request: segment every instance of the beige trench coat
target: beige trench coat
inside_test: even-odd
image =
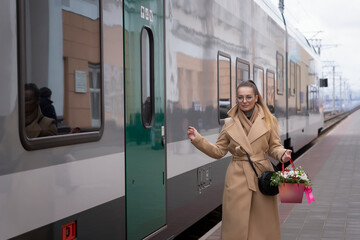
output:
[[[233,156],[226,173],[223,199],[222,236],[222,240],[277,240],[281,238],[277,199],[277,196],[273,196],[263,195],[258,188],[256,176],[246,156],[246,151],[250,155],[258,174],[268,170],[274,170],[265,153],[267,153],[275,159],[280,160],[286,150],[282,145],[276,128],[268,130],[266,126],[264,112],[260,106],[258,115],[248,135],[246,135],[238,117],[238,106],[236,105],[228,112],[229,118],[225,119],[225,124],[221,132],[215,145],[209,142],[198,133],[192,142],[197,148],[209,156],[218,159],[222,158],[229,151]]]

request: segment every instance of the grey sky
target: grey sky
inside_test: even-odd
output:
[[[322,60],[335,61],[337,65],[337,69],[341,72],[342,78],[349,81],[352,91],[360,94],[360,77],[358,73],[360,69],[360,48],[358,43],[360,38],[360,1],[318,0],[284,0],[285,6],[285,14],[291,23],[301,31],[308,38],[312,37],[316,31],[324,31],[318,34],[315,38],[322,38],[322,45],[333,44],[339,44],[338,47],[328,47],[324,46],[321,52]],[[277,6],[278,0],[270,0]]]

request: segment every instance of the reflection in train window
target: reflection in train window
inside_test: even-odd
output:
[[[250,75],[250,67],[249,63],[243,60],[237,58],[236,63],[236,69],[237,86],[238,86],[240,82],[249,80]]]
[[[296,74],[295,63],[292,61],[290,61],[290,82],[289,91],[290,95],[295,95],[295,90]]]
[[[224,53],[220,52],[218,52],[217,66],[218,70],[218,111],[219,121],[228,117],[227,112],[230,110],[231,106],[231,60],[230,56]]]
[[[274,73],[271,71],[267,70],[266,85],[266,99],[267,105],[271,113],[274,113],[275,111],[275,82]]]
[[[83,132],[99,132],[102,125],[102,79],[100,38],[100,12],[99,1],[88,1],[76,0],[59,2],[45,0],[25,1],[19,3],[19,13],[20,33],[19,37],[21,58],[20,67],[21,65],[20,82],[26,89],[21,89],[22,95],[26,94],[24,101],[24,117],[25,132],[27,138],[33,138],[49,136],[46,129],[56,126],[56,135],[65,135]],[[33,96],[33,92],[40,91],[40,96]],[[36,97],[34,106],[30,106],[33,97]]]
[[[301,69],[300,65],[297,64],[296,67],[296,100],[297,112],[300,113],[301,111],[301,105],[303,101],[302,99],[301,84]]]
[[[151,128],[153,122],[154,116],[154,91],[153,87],[154,83],[153,72],[153,39],[151,29],[144,27],[141,32],[141,78],[142,86],[141,90],[142,102],[142,120],[144,128]]]
[[[279,94],[283,94],[284,90],[284,77],[283,56],[279,53],[277,51],[276,58],[276,64],[277,82],[277,93]]]
[[[255,82],[261,96],[263,97],[264,101],[266,101],[264,94],[264,69],[255,65],[254,66],[253,70],[254,82]]]
[[[101,83],[100,66],[98,63],[97,65],[89,64],[89,86],[91,102],[91,110],[92,122],[92,126],[96,127],[100,127],[101,123],[101,103],[100,105],[101,99]]]

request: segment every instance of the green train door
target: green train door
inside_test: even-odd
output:
[[[126,175],[126,203],[127,239],[134,240],[141,239],[162,228],[166,223],[165,170],[164,125],[164,71],[163,26],[163,0],[136,1],[124,0],[124,55],[125,77],[125,153]]]

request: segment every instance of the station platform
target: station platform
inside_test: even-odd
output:
[[[310,175],[313,186],[313,192],[316,202],[312,202],[309,206],[304,194],[303,203],[297,204],[279,203],[279,210],[282,240],[326,240],[330,239],[337,240],[360,240],[360,125],[360,110],[357,110],[337,125],[324,136],[312,147],[305,153],[295,161],[295,166],[300,166]],[[221,222],[218,225],[201,238],[201,240],[221,240]]]

